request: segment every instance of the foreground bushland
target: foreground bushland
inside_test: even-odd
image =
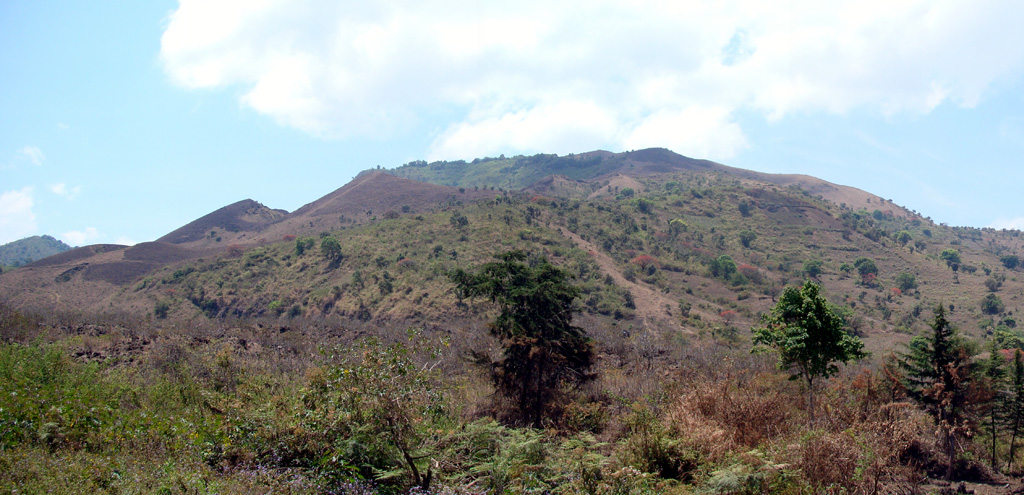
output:
[[[870,366],[850,367],[818,391],[815,422],[809,421],[801,388],[774,369],[772,358],[713,344],[704,345],[652,334],[606,335],[592,328],[597,339],[596,378],[553,403],[541,428],[515,426],[495,400],[479,342],[466,337],[480,328],[397,330],[340,322],[296,322],[288,327],[261,322],[217,322],[164,328],[126,318],[56,318],[29,317],[5,306],[0,309],[0,491],[23,493],[520,493],[912,493],[945,472],[945,458],[932,417],[904,398],[897,379]],[[958,455],[957,478],[985,478],[984,449],[965,440]]]

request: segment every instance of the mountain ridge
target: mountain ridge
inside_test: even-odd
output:
[[[385,321],[421,322],[480,318],[483,311],[458,299],[446,277],[449,270],[487,261],[497,251],[524,248],[573,271],[584,293],[578,311],[601,325],[641,326],[661,333],[736,338],[736,329],[756,322],[782,287],[812,275],[832,298],[861,320],[861,332],[877,336],[878,346],[922,328],[921,310],[942,301],[962,309],[953,314],[958,324],[986,331],[1015,324],[1014,314],[1024,299],[1024,284],[1001,259],[1024,250],[1019,232],[944,227],[870,193],[802,175],[762,174],[656,149],[615,154],[601,151],[565,156],[502,157],[463,162],[415,162],[391,169],[367,170],[340,188],[289,213],[246,199],[212,212],[155,241],[131,247],[104,245],[81,248],[0,276],[0,297],[21,305],[71,307],[96,311],[118,308],[146,315],[160,304],[172,318],[328,316]],[[344,256],[333,261],[319,255],[320,238],[338,238]],[[984,314],[980,301],[989,294],[1003,298],[1000,312]],[[918,287],[895,291],[897,274],[916,277]],[[962,258],[955,272],[939,255],[954,249]],[[869,278],[853,265],[865,257],[878,267]],[[298,249],[296,244],[308,235],[310,249]]]

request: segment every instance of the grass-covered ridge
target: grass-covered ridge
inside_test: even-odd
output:
[[[387,171],[391,173],[409,179],[443,185],[468,188],[496,187],[514,190],[522,189],[550,175],[563,175],[572,179],[588,179],[614,171],[623,164],[623,159],[606,159],[606,153],[595,152],[582,155],[572,155],[564,156],[539,154],[530,156],[500,157],[487,157],[467,162],[463,160],[453,161],[437,161],[429,163],[425,161],[414,161]]]

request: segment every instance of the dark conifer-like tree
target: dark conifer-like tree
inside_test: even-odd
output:
[[[917,336],[907,345],[907,352],[900,356],[900,366],[904,372],[904,386],[909,397],[922,404],[934,417],[942,434],[949,464],[946,475],[947,480],[952,480],[959,439],[971,431],[968,424],[969,388],[971,379],[970,358],[967,349],[946,317],[945,308],[941,304],[936,308],[930,337]]]
[[[569,274],[541,257],[530,259],[524,251],[512,251],[495,256],[500,260],[485,264],[472,274],[459,269],[449,275],[457,286],[456,290],[466,295],[486,297],[498,305],[500,313],[491,324],[491,332],[500,339],[504,350],[502,359],[493,364],[493,379],[499,393],[515,403],[521,418],[536,427],[542,426],[545,413],[561,394],[565,386],[577,386],[593,378],[590,369],[593,359],[592,343],[581,328],[572,324],[572,304],[579,294],[579,290],[569,282]]]

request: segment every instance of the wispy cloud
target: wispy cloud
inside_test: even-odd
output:
[[[115,244],[131,246],[132,246],[138,243],[134,240],[130,238],[123,236],[119,236],[114,242]]]
[[[45,159],[45,155],[38,147],[32,146],[24,146],[16,152],[31,161],[34,166],[41,166]]]
[[[71,127],[67,124],[62,122],[58,122],[57,124],[57,128],[61,130],[69,130],[70,128]]]
[[[996,229],[1009,229],[1024,230],[1024,217],[1018,217],[1008,219],[1002,218],[995,220],[988,226]]]
[[[80,231],[72,231],[66,232],[61,235],[62,240],[73,246],[80,246],[84,245],[88,242],[97,239],[100,235],[97,229],[93,227],[88,227]]]
[[[70,200],[76,198],[81,192],[81,186],[68,187],[65,183],[50,184],[50,190],[55,194],[66,198]]]
[[[787,1],[782,4],[748,0],[717,2],[614,2],[525,0],[514,4],[486,2],[467,9],[459,3],[403,1],[353,6],[310,0],[268,0],[257,2],[182,0],[170,18],[160,44],[164,70],[176,83],[189,88],[241,88],[241,103],[282,123],[320,137],[341,138],[401,133],[440,110],[458,117],[438,130],[431,152],[435,157],[464,158],[501,152],[574,151],[597,148],[626,149],[638,143],[677,147],[681,153],[725,159],[747,145],[736,115],[750,112],[774,119],[805,112],[842,114],[860,107],[880,114],[925,113],[944,103],[972,108],[997,80],[1024,70],[1024,30],[1017,29],[1024,3],[997,0],[989,3],[869,0],[838,2]]]
[[[0,194],[0,244],[17,240],[35,234],[37,228],[35,215],[33,211],[34,201],[32,187],[25,187],[19,190],[6,191]]]

